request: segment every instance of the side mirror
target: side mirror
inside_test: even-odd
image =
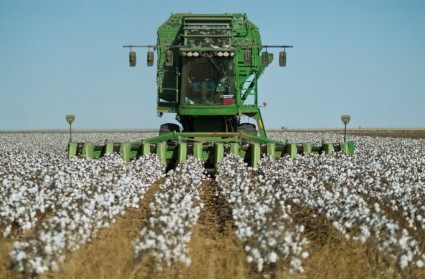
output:
[[[166,53],[165,67],[166,66],[173,66],[173,52],[171,50],[167,50]]]
[[[251,66],[252,64],[251,56],[251,52],[250,50],[246,50],[244,53],[244,65],[247,66]]]
[[[135,67],[136,65],[136,52],[132,51],[130,51],[129,54],[129,63],[130,67]]]
[[[153,66],[154,62],[154,52],[152,51],[148,51],[147,54],[147,66],[151,66],[149,67]]]
[[[269,53],[267,52],[262,52],[262,65],[263,67],[267,67],[269,64]]]
[[[286,52],[284,51],[282,52],[280,52],[279,55],[279,66],[282,67],[286,67]]]

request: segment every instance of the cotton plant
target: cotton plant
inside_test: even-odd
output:
[[[272,181],[261,175],[256,175],[253,170],[245,165],[242,158],[229,154],[223,161],[218,168],[217,180],[220,193],[226,200],[231,208],[233,220],[236,227],[236,235],[244,244],[244,250],[247,255],[247,262],[256,266],[258,272],[262,272],[277,262],[287,260],[290,266],[290,273],[303,272],[302,262],[309,256],[305,248],[307,241],[302,235],[304,227],[295,224],[291,216],[291,206],[285,203],[280,190],[274,186]]]
[[[140,258],[146,255],[154,259],[158,270],[162,270],[163,266],[170,266],[175,263],[181,263],[187,265],[191,265],[191,260],[188,256],[189,250],[188,245],[191,239],[191,230],[197,222],[200,212],[203,207],[199,194],[201,184],[204,178],[204,169],[199,161],[193,157],[189,157],[187,161],[177,166],[175,170],[171,170],[166,178],[164,183],[160,185],[159,190],[155,195],[154,201],[149,205],[150,215],[147,225],[140,232],[138,236],[133,242],[136,258]]]
[[[51,200],[50,208],[53,213],[36,225],[34,236],[25,238],[19,241],[15,241],[10,254],[12,262],[18,270],[30,274],[39,274],[43,272],[57,270],[58,266],[65,258],[65,252],[78,250],[82,245],[90,241],[96,234],[99,229],[106,228],[114,221],[116,216],[123,213],[128,208],[137,207],[144,194],[155,181],[162,176],[164,167],[159,158],[154,155],[140,158],[126,165],[116,153],[98,160],[86,160],[75,158],[71,160],[64,160],[55,166],[55,170],[42,175],[41,181],[49,184],[45,188],[52,191],[55,202],[48,197],[44,200]],[[30,207],[31,203],[21,205]],[[46,186],[44,183],[40,187]]]
[[[330,220],[336,229],[347,238],[363,243],[367,241],[373,244],[387,257],[398,264],[399,268],[403,269],[410,265],[423,266],[424,255],[420,248],[418,240],[415,240],[407,228],[415,230],[422,229],[422,222],[423,187],[424,177],[422,171],[425,165],[425,161],[416,156],[423,154],[418,148],[417,142],[410,140],[380,139],[383,144],[377,144],[377,138],[374,145],[366,139],[362,139],[360,147],[354,156],[346,156],[338,153],[334,156],[320,155],[299,156],[297,160],[282,158],[278,160],[270,158],[263,159],[261,171],[283,189],[293,202],[313,209],[326,218]],[[388,209],[402,212],[408,227],[404,229],[401,224],[386,214]],[[417,222],[421,226],[413,226]],[[411,151],[409,156],[407,150]]]
[[[303,155],[293,159],[286,157],[275,159],[265,156],[261,161],[257,172],[247,167],[240,158],[230,156],[224,159],[216,178],[219,185],[217,192],[231,206],[236,236],[242,241],[247,260],[261,273],[276,264],[286,262],[292,272],[302,272],[304,260],[308,257],[308,246],[304,236],[304,227],[293,223],[292,205],[306,207],[327,219],[347,239],[376,246],[379,252],[402,270],[412,267],[424,268],[425,260],[420,237],[425,228],[425,152],[422,141],[409,139],[350,137],[356,141],[356,153],[349,156],[338,153],[331,155]],[[28,274],[37,274],[57,270],[67,251],[75,251],[94,237],[99,229],[106,228],[129,207],[137,207],[150,185],[163,175],[163,166],[154,155],[125,164],[117,154],[97,160],[67,159],[64,153],[68,140],[67,133],[0,133],[0,237],[13,239],[15,235],[34,229],[34,236],[14,242],[10,255],[16,268]],[[199,163],[190,158],[187,163],[179,166],[169,174],[150,207],[152,215],[134,243],[136,257],[151,255],[160,267],[178,262],[189,264],[188,244],[191,239],[191,229],[198,220],[202,205],[199,196],[199,188],[203,178],[203,170]],[[270,132],[269,137],[284,142],[310,142],[314,144],[342,141],[342,135],[327,133]],[[96,143],[134,141],[151,135],[133,133],[74,133],[73,138],[78,141],[88,141]]]

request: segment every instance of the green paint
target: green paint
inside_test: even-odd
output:
[[[227,152],[243,157],[252,167],[256,168],[261,158],[261,153],[266,151],[269,156],[280,157],[286,154],[295,159],[298,153],[324,152],[329,154],[334,152],[333,143],[317,147],[310,144],[285,143],[268,139],[258,100],[259,79],[273,59],[273,54],[266,53],[261,41],[259,30],[244,14],[203,14],[177,13],[170,16],[158,29],[157,45],[153,48],[157,51],[157,112],[161,114],[166,113],[176,113],[184,132],[171,132],[147,139],[142,142],[124,143],[106,143],[101,146],[96,146],[92,143],[85,143],[82,148],[80,143],[72,142],[70,125],[70,140],[68,146],[68,158],[81,155],[85,158],[97,158],[111,153],[119,147],[119,152],[125,162],[151,153],[151,147],[162,162],[171,167],[186,160],[189,153],[207,164],[219,164]],[[239,116],[251,118],[250,123],[256,123],[256,127],[251,127],[251,131],[240,129],[241,133],[237,132],[240,125]],[[346,127],[344,133],[344,143],[340,149],[347,154],[353,154],[355,146],[353,141],[346,142]],[[258,136],[254,134],[257,129]]]
[[[258,163],[260,162],[261,157],[260,144],[256,143],[252,143],[250,144],[251,156],[251,166],[255,171],[258,167]]]
[[[120,147],[120,152],[122,159],[125,163],[127,163],[131,160],[130,159],[131,143],[122,143]]]
[[[84,159],[93,158],[94,156],[94,150],[95,144],[93,143],[87,142],[89,143],[85,143],[83,148],[82,153]]]
[[[183,142],[180,142],[178,145],[178,160],[177,162],[178,164],[183,163],[186,161],[187,157],[187,143]]]

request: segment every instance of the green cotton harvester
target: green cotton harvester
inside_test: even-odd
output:
[[[143,47],[147,48],[147,66],[154,66],[154,53],[151,49],[157,50],[157,110],[159,117],[166,113],[174,113],[179,124],[168,123],[161,125],[158,136],[138,142],[120,143],[107,142],[101,146],[91,143],[70,142],[68,148],[68,157],[81,156],[85,158],[97,158],[117,151],[126,162],[149,153],[156,153],[169,169],[184,161],[190,155],[203,160],[206,168],[213,170],[228,152],[241,156],[250,165],[255,169],[263,153],[277,157],[288,155],[294,157],[299,153],[322,152],[329,153],[340,151],[351,155],[354,151],[354,142],[337,144],[327,143],[317,146],[306,143],[296,143],[280,142],[268,139],[262,117],[258,100],[258,81],[265,69],[273,60],[273,54],[266,51],[270,48],[280,48],[284,50],[279,53],[279,66],[286,67],[286,48],[292,48],[286,45],[278,46],[263,45],[260,38],[259,29],[243,14],[202,14],[181,13],[171,15],[169,19],[158,28],[157,45],[129,45],[130,51],[130,66],[136,66],[136,54],[131,48]],[[253,119],[256,124],[242,122],[247,119]]]

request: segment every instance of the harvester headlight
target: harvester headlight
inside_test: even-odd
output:
[[[225,57],[228,57],[229,55],[229,51],[228,53],[227,51],[223,53],[224,58]]]
[[[153,67],[154,61],[154,52],[152,51],[148,51],[147,54],[147,66],[151,67],[152,65]]]
[[[136,52],[132,51],[130,51],[129,54],[129,63],[130,67],[132,67],[136,66]]]
[[[219,51],[217,54],[217,56],[222,57],[223,56],[223,52]]]
[[[188,52],[187,55],[188,57],[192,57],[193,55],[193,53],[192,52]]]
[[[234,52],[230,52],[230,56],[232,57],[236,54]]]
[[[193,56],[196,57],[200,56],[199,55],[199,52],[193,52]]]
[[[185,56],[188,54],[184,51],[181,51],[180,54],[181,56]]]

